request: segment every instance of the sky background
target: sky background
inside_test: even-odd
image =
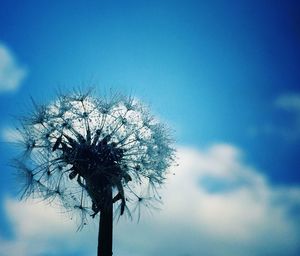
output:
[[[141,256],[160,255],[190,256],[203,255],[300,255],[300,160],[299,156],[300,132],[300,1],[141,1],[19,1],[0,1],[0,172],[0,255],[95,255],[96,225],[87,228],[79,234],[73,224],[56,211],[41,204],[17,201],[15,191],[17,185],[11,175],[13,171],[7,164],[17,151],[10,142],[14,141],[16,117],[30,112],[30,95],[40,102],[51,102],[57,90],[94,86],[100,94],[112,89],[136,96],[148,104],[156,115],[174,130],[180,166],[174,169],[176,175],[169,178],[163,192],[164,204],[159,212],[141,219],[139,224],[122,221],[115,225],[115,255],[137,255]]]

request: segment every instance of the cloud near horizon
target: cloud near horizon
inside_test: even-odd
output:
[[[13,53],[7,46],[0,42],[0,93],[11,91],[14,91],[18,89],[27,75],[27,69],[19,64],[16,59]]]
[[[241,150],[229,144],[216,144],[202,150],[188,147],[178,147],[179,166],[174,170],[175,176],[171,173],[161,193],[164,204],[161,206],[161,210],[149,214],[147,210],[143,211],[139,223],[123,219],[115,223],[114,230],[114,254],[128,256],[146,256],[159,255],[192,256],[204,255],[217,256],[230,256],[234,255],[253,256],[277,255],[296,256],[300,251],[300,187],[282,186],[272,185],[265,176],[253,167],[245,163]],[[7,198],[4,207],[13,229],[15,236],[12,240],[0,239],[1,256],[9,255],[14,256],[22,252],[24,256],[45,255],[94,255],[96,251],[97,231],[97,223],[87,226],[82,232],[75,232],[77,226],[67,218],[62,216],[57,209],[51,208],[40,203],[19,202],[11,198]]]

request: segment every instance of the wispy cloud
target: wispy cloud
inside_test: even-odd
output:
[[[27,69],[19,64],[16,59],[16,58],[13,53],[7,46],[0,42],[0,93],[17,90],[20,86],[27,74]]]
[[[163,201],[162,210],[150,215],[146,209],[142,214],[139,224],[121,219],[115,226],[114,237],[114,251],[116,255],[147,256],[156,255],[195,256],[202,255],[221,256],[242,255],[246,256],[275,255],[296,255],[300,250],[300,187],[280,187],[272,185],[265,176],[253,167],[244,163],[242,152],[234,146],[225,144],[217,144],[203,150],[186,147],[182,147],[178,149],[179,165],[175,170],[175,175],[171,174],[162,192]],[[4,204],[16,235],[15,239],[10,241],[0,240],[0,248],[4,248],[9,253],[0,255],[19,255],[17,250],[22,250],[23,255],[39,255],[43,254],[60,255],[68,255],[80,250],[81,255],[95,255],[97,236],[96,226],[89,226],[82,232],[75,233],[76,227],[71,221],[62,217],[56,210],[44,205],[19,202],[8,198]]]
[[[295,111],[300,117],[300,93],[290,93],[288,94],[284,94],[278,97],[275,102],[276,106],[277,106],[280,108],[290,111]]]
[[[15,128],[7,127],[3,128],[2,127],[1,134],[2,139],[6,142],[9,142],[16,143],[23,140],[22,137],[21,133]]]
[[[275,102],[275,106],[281,109],[291,113],[293,118],[292,122],[285,127],[278,127],[277,130],[279,134],[280,132],[282,136],[290,140],[299,140],[300,138],[300,93],[288,93],[290,94],[285,94],[281,95],[277,98]]]
[[[293,142],[300,140],[300,93],[289,93],[280,95],[275,99],[274,104],[274,111],[280,110],[284,112],[278,113],[276,115],[283,115],[284,113],[288,114],[289,113],[291,117],[291,120],[285,124],[278,124],[278,120],[267,120],[263,125],[259,125],[250,127],[248,131],[250,135],[254,136],[261,135],[274,135],[281,138],[285,139],[286,141]]]

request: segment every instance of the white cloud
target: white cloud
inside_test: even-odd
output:
[[[22,141],[22,136],[20,132],[17,129],[9,127],[5,127],[7,128],[2,128],[1,135],[1,136],[5,142],[8,142],[15,143],[19,141]]]
[[[0,256],[4,256],[8,255],[15,256],[22,255],[26,256],[51,255],[81,255],[85,256],[94,255],[96,249],[94,245],[96,241],[96,227],[91,224],[88,229],[86,229],[81,232],[76,232],[76,225],[69,217],[69,216],[57,209],[36,200],[21,202],[11,199],[6,199],[5,206],[15,237],[13,240],[5,240],[0,238]]]
[[[161,211],[156,211],[151,215],[142,213],[141,219],[139,223],[122,220],[115,224],[114,239],[114,249],[115,255],[147,256],[156,255],[193,256],[203,255],[220,256],[244,255],[243,256],[283,255],[292,256],[300,252],[300,187],[278,187],[270,184],[265,176],[252,167],[244,163],[240,150],[230,145],[216,144],[205,150],[201,150],[185,147],[178,148],[179,164],[175,171],[176,175],[170,175],[165,188],[161,191],[164,203]],[[6,248],[6,253],[0,255],[19,255],[18,251],[22,251],[24,255],[67,255],[80,249],[88,255],[95,254],[97,237],[96,226],[88,227],[82,232],[74,232],[75,228],[70,221],[66,220],[55,210],[39,204],[21,203],[8,198],[5,205],[6,210],[16,234],[15,240],[11,241],[0,240],[0,248]],[[58,251],[51,251],[54,247]]]
[[[27,70],[23,67],[18,64],[16,59],[14,55],[9,48],[0,42],[0,92],[14,91],[19,88],[19,87],[23,81],[27,74]]]

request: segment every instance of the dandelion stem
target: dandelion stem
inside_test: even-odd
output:
[[[105,203],[100,212],[99,230],[98,237],[98,256],[112,256],[112,246],[113,224],[113,207],[112,194],[112,190],[110,187],[107,191]]]

